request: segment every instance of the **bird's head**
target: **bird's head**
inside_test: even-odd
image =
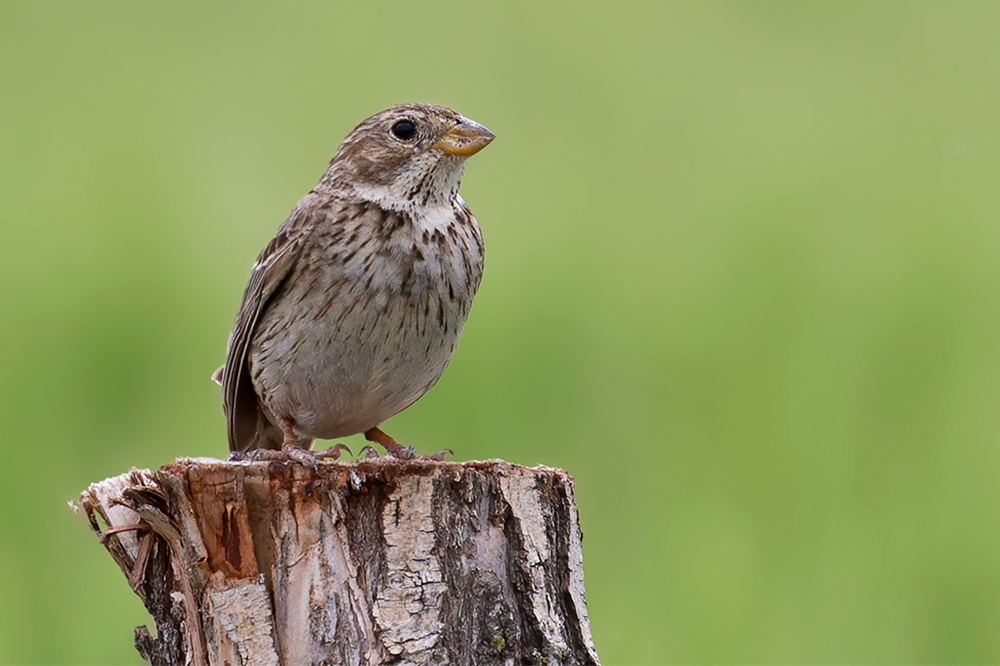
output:
[[[357,126],[342,143],[321,183],[337,188],[351,187],[354,194],[390,209],[412,211],[421,207],[453,199],[457,192],[465,161],[496,138],[488,129],[448,108],[429,104],[407,104],[393,107],[369,118]]]

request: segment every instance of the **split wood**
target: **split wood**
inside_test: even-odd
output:
[[[518,467],[502,461],[456,463],[384,458],[351,462],[322,462],[315,466],[276,462],[225,462],[208,459],[182,459],[157,471],[138,470],[91,485],[79,500],[88,520],[156,622],[155,636],[142,626],[134,634],[138,651],[151,664],[290,666],[321,664],[360,666],[423,664],[484,665],[598,665],[585,604],[580,530],[571,477],[559,469]]]

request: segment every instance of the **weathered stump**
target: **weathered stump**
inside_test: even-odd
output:
[[[445,463],[381,459],[342,463],[322,462],[315,468],[293,463],[250,463],[184,458],[156,472],[139,470],[92,485],[80,498],[92,526],[156,621],[156,637],[140,626],[135,635],[138,651],[152,664],[224,664],[263,665],[502,664],[599,664],[590,632],[584,595],[581,540],[571,477],[559,469],[517,467],[501,461]]]

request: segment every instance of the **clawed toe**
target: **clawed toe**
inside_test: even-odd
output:
[[[447,455],[454,455],[453,451],[449,449],[445,448],[430,456],[422,457],[430,460],[439,461],[439,462],[444,461]]]
[[[353,455],[349,448],[343,444],[339,443],[329,448],[316,452],[314,454],[317,459],[333,460],[337,460],[340,458],[342,451],[347,451],[348,454]]]

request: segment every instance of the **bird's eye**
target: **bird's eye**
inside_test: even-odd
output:
[[[410,141],[416,136],[416,128],[414,123],[409,120],[400,120],[393,125],[391,129],[394,136],[403,141]]]

